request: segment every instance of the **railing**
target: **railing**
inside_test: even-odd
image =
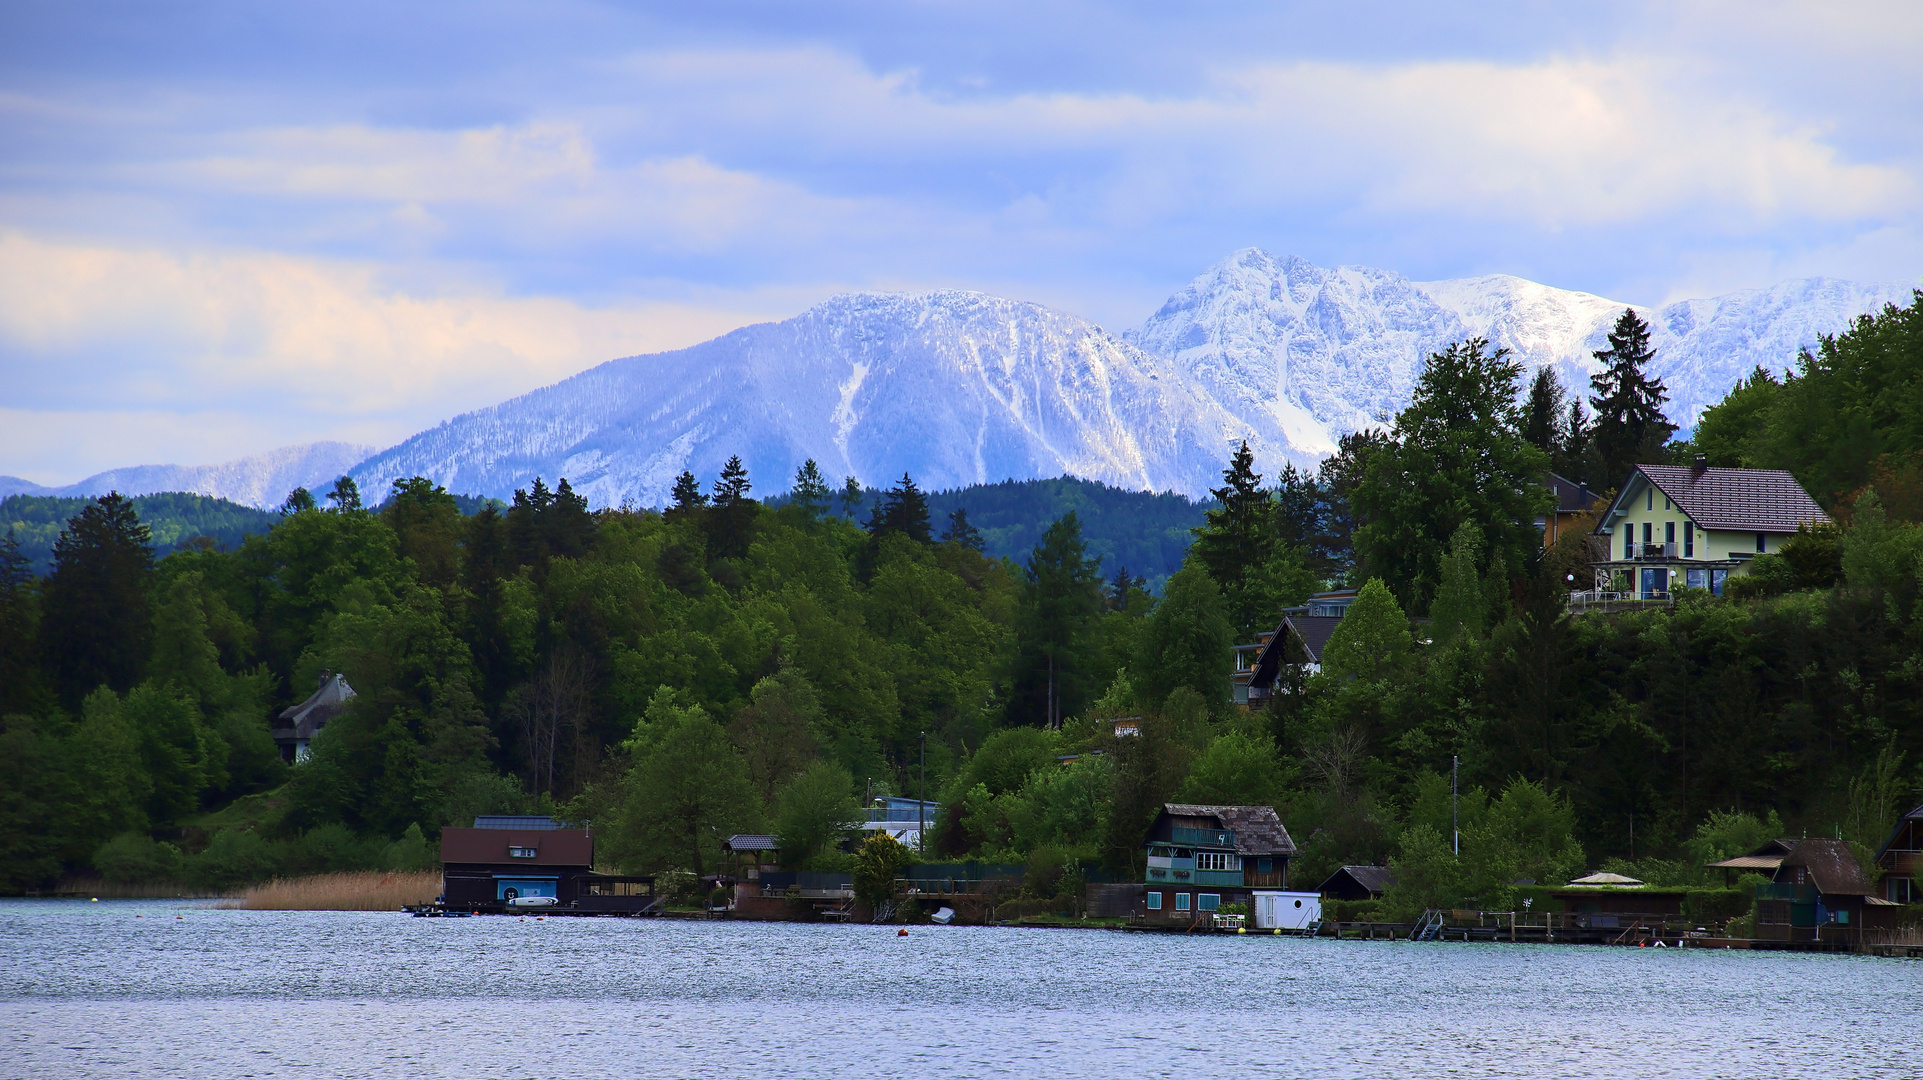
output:
[[[1655,542],[1639,543],[1631,541],[1627,543],[1625,558],[1635,560],[1674,559],[1678,557],[1679,545],[1674,542]]]
[[[1573,613],[1582,613],[1591,609],[1607,612],[1648,608],[1664,608],[1672,606],[1674,602],[1670,593],[1666,591],[1655,592],[1647,596],[1633,591],[1573,590],[1569,594],[1568,609]]]
[[[871,809],[867,810],[865,820],[869,822],[906,823],[922,822],[928,825],[934,825],[940,812],[940,806],[931,804],[918,815],[914,808]]]

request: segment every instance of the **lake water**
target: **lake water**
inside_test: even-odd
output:
[[[1923,1077],[1923,962],[1732,951],[1207,937],[998,928],[833,926],[556,918],[415,919],[396,914],[240,912],[163,902],[0,901],[0,1075],[11,1077],[1211,1077]]]

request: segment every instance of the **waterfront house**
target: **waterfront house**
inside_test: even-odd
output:
[[[499,911],[527,898],[551,898],[557,908],[638,914],[650,909],[655,903],[652,878],[605,875],[593,873],[593,834],[590,828],[568,828],[548,817],[494,815],[477,817],[473,828],[448,827],[442,831],[443,902],[447,907],[481,911]]]
[[[1593,529],[1605,556],[1592,564],[1597,574],[1597,589],[1572,596],[1572,600],[1669,600],[1678,587],[1701,588],[1720,596],[1728,577],[1742,573],[1757,555],[1774,552],[1801,527],[1829,522],[1829,518],[1788,471],[1709,467],[1701,454],[1692,466],[1637,465]]]
[[[1253,912],[1257,894],[1286,889],[1288,861],[1298,850],[1272,807],[1208,805],[1169,803],[1159,813],[1147,832],[1143,906],[1136,914],[1148,922],[1191,923],[1201,921],[1225,904],[1243,904]]]
[[[1789,838],[1781,838],[1768,841],[1747,854],[1708,864],[1708,868],[1723,869],[1726,887],[1732,885],[1735,874],[1746,872],[1773,876],[1797,841]]]
[[[1257,645],[1238,647],[1238,670],[1234,678],[1236,703],[1258,707],[1289,685],[1289,667],[1302,676],[1318,672],[1323,650],[1342,618],[1341,614],[1310,614],[1306,606],[1285,612],[1275,630],[1262,634]],[[1324,609],[1346,611],[1347,604]]]
[[[294,763],[307,760],[311,741],[329,722],[343,712],[356,693],[341,673],[322,671],[317,690],[302,702],[283,710],[272,725],[270,732],[285,762]]]
[[[1893,904],[1923,903],[1923,892],[1916,880],[1919,872],[1923,872],[1923,805],[1919,805],[1899,820],[1896,828],[1875,854],[1875,862],[1882,872],[1882,899]]]
[[[1359,901],[1378,899],[1396,882],[1395,870],[1384,866],[1342,866],[1324,880],[1317,890],[1326,900]]]
[[[1651,886],[1640,880],[1617,874],[1604,872],[1574,879],[1565,886],[1551,891],[1551,896],[1559,900],[1575,925],[1593,928],[1629,927],[1681,915],[1687,888]]]
[[[1807,838],[1796,841],[1775,871],[1771,882],[1756,887],[1755,936],[1761,939],[1792,941],[1849,940],[1859,936],[1872,890],[1871,881],[1844,840]]]

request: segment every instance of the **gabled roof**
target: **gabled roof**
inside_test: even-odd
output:
[[[1794,838],[1781,838],[1768,841],[1747,854],[1707,865],[1712,868],[1740,870],[1774,871],[1797,842]]]
[[[1268,806],[1243,806],[1165,803],[1164,814],[1175,817],[1210,817],[1235,833],[1235,851],[1245,856],[1295,855],[1297,849],[1274,809]]]
[[[546,831],[557,830],[565,827],[550,816],[524,815],[476,815],[472,828],[489,830]]]
[[[311,739],[325,724],[343,711],[347,703],[357,695],[342,674],[324,674],[316,692],[301,703],[283,710],[273,726],[275,738]]]
[[[1876,858],[1879,862],[1889,852],[1893,844],[1913,826],[1923,830],[1923,804],[1921,804],[1898,820],[1896,826],[1877,851]]]
[[[1290,657],[1292,640],[1310,663],[1320,664],[1322,651],[1330,637],[1342,621],[1342,616],[1321,616],[1301,614],[1286,615],[1259,654],[1251,670],[1249,686],[1266,689],[1275,683],[1281,663],[1294,662]]]
[[[1802,524],[1829,522],[1829,518],[1788,471],[1657,465],[1637,465],[1615,500],[1597,524],[1598,533],[1610,528],[1618,517],[1636,512],[1637,507],[1624,504],[1639,495],[1638,475],[1668,498],[1700,528],[1745,532],[1792,533]]]
[[[1598,872],[1571,880],[1568,885],[1572,887],[1615,887],[1636,888],[1646,884],[1641,880],[1609,872]]]
[[[1551,473],[1548,476],[1548,485],[1555,499],[1554,512],[1563,514],[1582,513],[1591,509],[1602,499],[1602,493],[1589,491],[1588,486]]]
[[[1867,895],[1873,890],[1870,880],[1844,840],[1808,838],[1798,841],[1784,859],[1777,872],[1779,879],[1785,871],[1797,866],[1806,867],[1819,893],[1834,895]]]
[[[1346,865],[1341,867],[1322,883],[1318,891],[1327,892],[1338,877],[1346,876],[1364,889],[1372,893],[1384,893],[1396,884],[1396,874],[1393,869],[1385,866],[1361,865]]]

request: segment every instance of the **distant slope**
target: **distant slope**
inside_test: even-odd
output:
[[[1263,453],[1313,461],[1319,448],[1290,446],[1272,423],[1241,421],[1173,375],[1167,364],[1079,318],[1037,305],[966,292],[942,291],[916,294],[853,294],[835,297],[790,320],[747,327],[686,350],[617,360],[511,401],[453,419],[372,457],[353,470],[364,491],[379,491],[400,476],[425,475],[452,489],[504,497],[538,477],[567,479],[595,505],[662,505],[683,468],[711,481],[729,455],[739,454],[764,486],[782,485],[810,457],[834,480],[851,474],[870,486],[885,486],[906,472],[928,489],[1069,474],[1132,489],[1205,493],[1237,440],[1250,437]]]
[[[1004,482],[931,493],[928,500],[938,536],[955,508],[965,508],[969,522],[983,533],[986,554],[1024,562],[1050,524],[1072,510],[1078,515],[1089,556],[1100,557],[1103,576],[1109,579],[1120,567],[1148,579],[1151,590],[1158,593],[1164,580],[1180,566],[1191,538],[1190,530],[1203,523],[1205,510],[1214,504],[1213,499],[1197,503],[1180,494],[1133,491],[1070,477]]]
[[[158,493],[133,498],[131,502],[140,519],[152,532],[156,556],[163,556],[177,546],[205,535],[225,547],[236,547],[247,534],[267,532],[281,519],[278,514],[220,499],[191,493]],[[11,528],[24,553],[32,560],[35,574],[47,574],[55,540],[91,498],[13,495],[0,500],[0,536]]]
[[[275,508],[296,487],[327,490],[333,481],[376,450],[372,447],[326,441],[281,448],[267,453],[209,466],[147,465],[108,470],[70,485],[46,487],[10,477],[0,477],[0,496],[19,494],[65,497],[96,497],[115,491],[128,496],[167,492],[190,492],[261,509]]]

